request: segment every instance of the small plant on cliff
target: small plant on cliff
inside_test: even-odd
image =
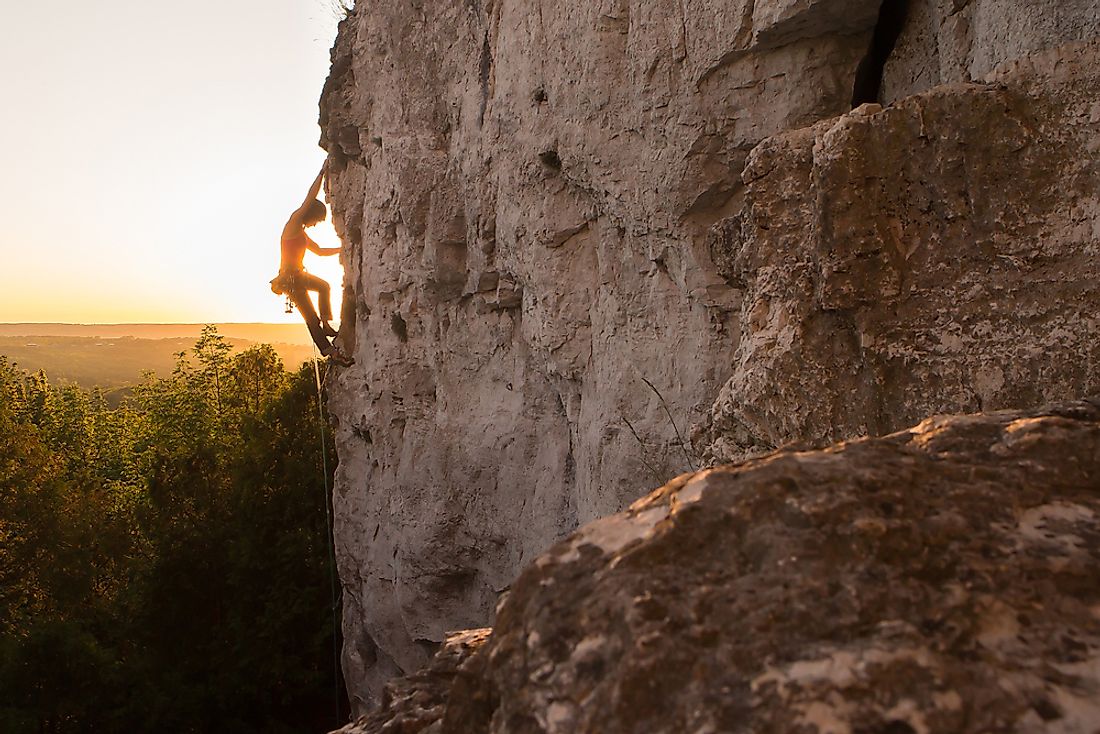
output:
[[[663,440],[647,441],[632,422],[624,416],[620,415],[624,424],[637,442],[641,450],[640,461],[658,486],[662,485],[674,478],[677,473],[686,467],[694,472],[701,462],[694,453],[690,444],[685,438],[663,394],[649,379],[639,373],[639,379],[651,390],[658,400],[663,413],[675,437],[675,448],[670,450],[668,442]],[[679,464],[676,454],[683,458],[685,464]]]

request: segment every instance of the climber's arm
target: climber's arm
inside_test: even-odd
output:
[[[328,248],[322,247],[307,236],[306,238],[307,242],[306,246],[309,251],[321,256],[328,256],[340,254],[342,248],[338,247]]]
[[[327,158],[325,163],[309,190],[299,210],[303,211],[318,197],[327,166]]]
[[[289,220],[287,226],[296,228],[302,226],[302,221],[311,203],[317,199],[327,167],[327,158],[326,161],[309,190],[303,202],[299,208],[294,211]]]

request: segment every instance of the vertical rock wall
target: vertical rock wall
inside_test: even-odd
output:
[[[946,278],[997,318],[1017,319],[1005,303],[1013,291],[982,290],[981,263],[1003,270],[1002,256],[1019,259],[1017,235],[1039,238],[1011,283],[1053,282],[1074,268],[1043,258],[1091,258],[1097,240],[1091,204],[1067,208],[1052,194],[1022,214],[978,200],[1003,188],[1015,197],[1052,180],[1055,163],[1092,154],[1089,128],[1078,126],[1072,155],[1057,151],[1058,134],[1028,129],[1030,117],[1006,119],[1004,94],[975,90],[975,125],[997,119],[996,140],[970,158],[961,131],[943,140],[923,130],[958,110],[931,100],[902,106],[870,125],[869,110],[811,127],[845,113],[880,10],[879,0],[657,0],[397,2],[361,4],[342,24],[322,105],[323,143],[330,152],[329,195],[345,246],[346,275],[341,337],[357,364],[332,376],[329,386],[340,459],[335,499],[337,552],[344,587],[345,667],[352,696],[365,705],[390,675],[419,667],[447,630],[485,624],[498,596],[525,562],[578,524],[609,513],[705,458],[738,456],[790,439],[817,440],[906,423],[910,416],[874,380],[894,380],[858,370],[816,395],[802,365],[833,376],[858,364],[860,317],[876,325],[867,338],[890,340],[892,317],[929,321],[907,305]],[[1077,281],[1076,305],[1043,322],[1082,334],[1051,337],[1033,349],[1075,350],[1081,369],[1044,389],[1015,391],[1028,377],[1009,371],[990,401],[1002,404],[1071,392],[1095,376],[1095,321],[1073,325],[1071,313],[1091,303],[1085,269]],[[887,63],[884,95],[934,84],[920,39],[903,33],[897,49],[914,60]],[[932,383],[918,407],[956,407],[958,394]],[[920,343],[889,367],[918,385]],[[1039,146],[1002,172],[981,156],[1017,154],[1019,142]],[[985,237],[963,264],[950,245]],[[1079,166],[1072,186],[1093,186],[1095,169]],[[760,295],[775,292],[790,303],[770,311]],[[916,17],[942,11],[939,4],[914,2]],[[952,159],[961,177],[935,182]],[[1000,326],[966,330],[963,345]],[[923,156],[909,161],[906,151],[930,139]],[[1077,238],[1063,243],[1066,222],[1078,222]],[[897,276],[899,257],[921,273]],[[931,178],[916,204],[911,188]],[[1036,290],[1036,304],[1055,291]]]
[[[891,102],[945,83],[980,80],[1005,62],[1039,51],[1055,48],[1067,43],[1095,38],[1100,34],[1100,0],[1043,0],[1028,2],[1017,0],[909,0],[905,29],[887,65],[883,79],[883,101]]]
[[[744,171],[747,188],[745,212],[721,224],[735,275],[745,286],[736,369],[716,400],[708,434],[712,461],[735,460],[797,440],[816,445],[860,435],[889,433],[937,412],[1000,409],[1100,391],[1100,111],[1095,92],[1100,75],[1100,44],[1063,46],[1009,65],[980,84],[947,85],[901,101],[886,110],[868,106],[841,118],[767,140],[754,150]]]

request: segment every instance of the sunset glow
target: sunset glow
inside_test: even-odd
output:
[[[295,321],[267,285],[278,269],[278,239],[289,212],[299,205],[325,156],[318,146],[317,103],[328,68],[328,54],[338,21],[332,0],[204,0],[171,6],[120,0],[100,0],[94,3],[8,5],[0,28],[0,72],[8,114],[1,116],[0,199],[5,224],[0,236],[4,288],[0,289],[0,321],[132,322]],[[339,288],[341,272],[337,259],[307,256],[306,267]],[[309,231],[322,246],[339,244],[328,222]]]

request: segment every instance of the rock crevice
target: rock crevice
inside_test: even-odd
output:
[[[867,54],[858,66],[853,87],[852,108],[856,108],[863,104],[881,102],[881,88],[887,63],[902,33],[909,10],[909,0],[883,0]]]

